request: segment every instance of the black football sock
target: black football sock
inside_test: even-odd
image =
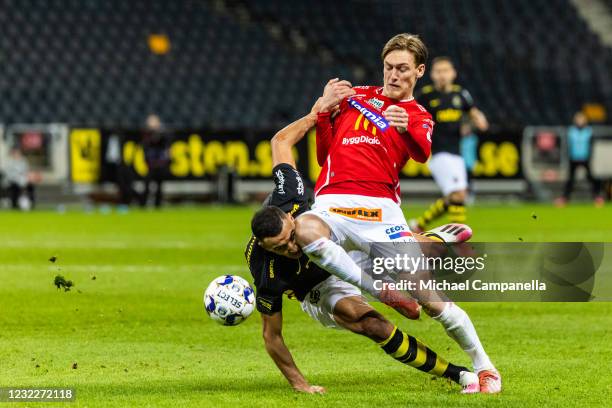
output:
[[[415,337],[405,334],[396,326],[389,337],[379,344],[386,353],[392,356],[396,360],[430,374],[451,379],[455,382],[459,383],[460,375],[461,371],[470,371],[465,367],[457,366],[448,362]]]

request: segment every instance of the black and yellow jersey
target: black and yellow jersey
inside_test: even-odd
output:
[[[432,154],[446,152],[459,155],[460,151],[459,145],[461,137],[460,128],[464,118],[464,114],[470,110],[474,105],[472,97],[468,91],[459,85],[453,85],[450,92],[442,92],[437,90],[431,85],[427,85],[419,90],[416,94],[417,101],[432,115],[435,122],[434,132],[432,138]]]
[[[256,306],[258,311],[265,314],[272,314],[278,312],[282,309],[282,300],[283,294],[302,301],[313,287],[329,277],[329,273],[310,262],[309,258],[305,255],[298,259],[291,259],[268,252],[259,246],[255,237],[251,237],[245,251],[246,260],[253,278],[256,291]],[[270,198],[266,204],[277,206],[286,212],[296,216],[308,210],[309,204],[303,181],[299,172],[289,164],[283,163],[273,169],[275,188]]]

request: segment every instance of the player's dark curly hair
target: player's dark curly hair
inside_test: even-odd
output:
[[[281,232],[283,225],[283,221],[285,214],[280,208],[273,206],[266,206],[255,213],[251,221],[251,227],[253,235],[258,239],[261,240],[268,237],[273,237],[277,235]]]

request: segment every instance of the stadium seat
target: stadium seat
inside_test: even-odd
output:
[[[52,2],[36,0],[3,3],[0,13],[3,34],[0,38],[0,91],[4,101],[0,105],[0,117],[4,123],[44,120],[96,124],[109,123],[109,115],[127,126],[139,126],[150,111],[165,112],[165,121],[179,127],[213,125],[217,127],[275,126],[285,118],[295,118],[308,109],[328,79],[337,75],[355,82],[354,67],[365,70],[365,83],[381,83],[380,46],[397,31],[421,33],[432,55],[449,55],[459,67],[459,82],[467,87],[494,124],[567,124],[573,112],[586,102],[602,103],[612,113],[612,79],[608,73],[612,62],[612,50],[603,45],[567,0],[522,0],[498,2],[483,0],[456,1],[379,0],[375,6],[364,0],[333,2],[326,0],[252,0],[244,3],[254,21],[264,21],[281,27],[285,35],[296,29],[310,45],[305,52],[296,51],[284,35],[280,40],[267,33],[266,24],[243,22],[230,10],[219,11],[208,2],[148,0],[104,0]],[[166,35],[171,45],[167,54],[153,55],[148,48],[147,36],[158,33]],[[332,52],[333,62],[323,62],[313,50],[324,48]]]

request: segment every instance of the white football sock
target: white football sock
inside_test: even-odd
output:
[[[372,279],[366,274],[362,274],[362,270],[353,260],[343,248],[328,238],[323,237],[303,247],[302,250],[315,264],[341,279],[358,287],[376,297],[380,294],[373,289]]]
[[[468,355],[471,359],[476,373],[486,369],[494,369],[493,365],[482,345],[477,334],[474,326],[466,312],[454,303],[448,303],[441,314],[433,318],[441,323],[447,333]]]

